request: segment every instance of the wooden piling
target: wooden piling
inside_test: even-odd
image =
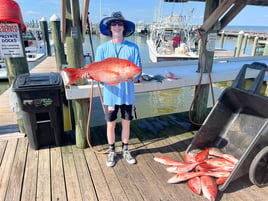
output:
[[[207,109],[208,97],[210,85],[208,84],[203,84],[205,85],[197,86],[195,88],[195,97],[196,95],[195,101],[193,104],[193,110],[191,116],[192,120],[197,124],[202,124],[205,119],[207,115]],[[214,50],[212,50],[208,51],[207,44],[208,32],[206,32],[201,37],[201,41],[202,41],[200,50],[198,67],[199,71],[204,72],[210,72],[212,69],[213,60],[214,56]],[[219,0],[207,0],[206,5],[204,19],[204,22],[209,16],[217,7],[219,3]],[[215,32],[215,30],[211,31],[211,29],[209,32],[211,33]]]
[[[248,41],[249,35],[250,34],[245,34],[243,39],[242,44],[241,50],[242,54],[245,54]]]
[[[240,55],[241,49],[242,40],[243,42],[244,33],[245,32],[241,31],[238,33],[237,42],[236,44],[234,56],[237,57],[241,56]]]
[[[60,26],[60,19],[57,15],[53,14],[50,19],[51,23],[52,37],[54,44],[55,53],[57,69],[58,73],[60,70],[61,72],[62,64],[66,64],[65,54],[64,50],[64,46],[61,39]]]
[[[267,56],[268,54],[268,39],[265,44],[263,55],[263,56]]]
[[[23,51],[23,53],[24,57],[5,58],[5,61],[7,72],[8,77],[9,85],[13,85],[12,84],[17,76],[21,74],[28,73],[29,73],[28,63],[27,62],[25,50],[24,45],[22,38],[22,31],[20,26],[19,25],[19,30],[20,34],[21,44]],[[21,133],[25,133],[25,130],[24,126],[21,112],[18,112],[16,113],[19,129]]]
[[[259,39],[257,35],[254,39],[252,50],[252,54],[250,55],[255,56],[256,56],[256,53],[258,45],[258,41]]]
[[[49,38],[48,27],[47,22],[45,17],[42,17],[40,20],[40,25],[42,32],[44,43],[45,43],[46,51],[47,56],[51,56],[51,51]]]
[[[222,30],[220,41],[220,48],[223,49],[224,43],[225,32],[223,31]]]
[[[66,0],[66,40],[65,38],[67,49],[67,53],[68,67],[76,68],[80,68],[85,66],[85,59],[83,55],[82,38],[79,5],[79,1],[71,0]],[[87,146],[86,134],[88,111],[88,99],[80,99],[76,100],[72,100],[73,107],[75,120],[75,126],[76,146],[79,148],[86,148]],[[86,80],[80,79],[76,84],[82,85],[87,83]]]

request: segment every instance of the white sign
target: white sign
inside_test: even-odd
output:
[[[6,58],[13,57],[13,58],[18,57],[24,57],[23,51],[20,34],[18,24],[12,23],[0,23],[0,50],[1,56],[2,58]]]

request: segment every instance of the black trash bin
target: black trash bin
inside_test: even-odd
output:
[[[26,73],[18,76],[15,80],[13,86],[13,91],[16,92],[18,98],[19,106],[21,110],[26,134],[27,134],[29,142],[31,148],[36,150],[42,147],[45,147],[53,145],[59,146],[63,144],[63,123],[62,100],[62,81],[61,77],[59,73]]]

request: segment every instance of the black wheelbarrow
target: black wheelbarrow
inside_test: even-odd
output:
[[[232,86],[224,90],[218,100],[189,146],[186,151],[186,154],[195,149],[205,149],[209,147],[215,147],[220,149],[225,153],[234,155],[239,160],[225,183],[219,186],[219,190],[224,191],[231,182],[249,173],[249,178],[252,183],[260,187],[266,186],[268,183],[268,121],[268,97],[260,95],[260,88],[263,83],[266,72],[268,72],[266,64],[254,63],[250,65],[248,63],[242,67],[239,73],[234,81]],[[249,89],[245,89],[245,75],[248,70],[259,71],[252,84]]]

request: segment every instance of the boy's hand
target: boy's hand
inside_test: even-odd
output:
[[[82,74],[81,78],[90,79],[91,79],[91,77],[89,73],[85,72],[86,73]]]

